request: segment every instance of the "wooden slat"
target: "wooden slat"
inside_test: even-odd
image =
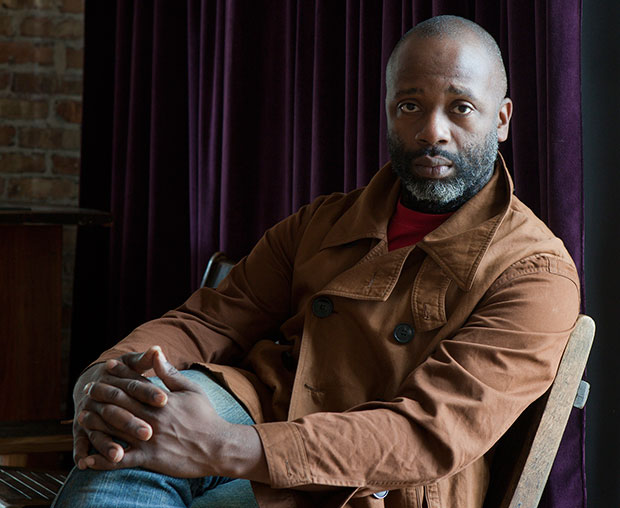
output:
[[[533,508],[537,507],[556,455],[565,428],[569,417],[593,341],[595,329],[594,321],[590,317],[581,315],[570,338],[558,369],[556,378],[549,392],[546,404],[520,477],[509,504],[509,508]]]
[[[60,488],[66,479],[66,474],[61,472],[51,471],[40,471],[17,468],[5,467],[0,467],[0,508],[14,508],[36,506],[49,506]]]

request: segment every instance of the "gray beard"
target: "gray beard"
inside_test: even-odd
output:
[[[402,191],[401,202],[407,207],[424,213],[448,213],[456,210],[480,191],[492,176],[497,155],[498,145],[497,133],[493,129],[481,144],[465,146],[462,152],[453,153],[433,147],[413,152],[406,150],[402,141],[398,136],[388,134],[388,147],[392,162],[393,170],[402,181]],[[424,155],[445,157],[453,162],[454,174],[447,178],[439,180],[428,178],[420,178],[412,172],[412,161]]]

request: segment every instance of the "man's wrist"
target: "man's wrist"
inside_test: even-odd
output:
[[[218,474],[269,484],[270,480],[268,467],[261,440],[259,435],[253,425],[230,424],[230,431],[225,434],[227,437],[225,443],[217,448],[222,456],[216,461],[222,467],[222,471]]]

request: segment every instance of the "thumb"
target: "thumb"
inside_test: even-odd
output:
[[[141,353],[128,353],[120,357],[119,360],[136,372],[141,374],[154,367],[154,358],[157,352],[161,352],[160,346],[153,346]]]
[[[167,361],[162,351],[159,351],[154,354],[154,359],[153,366],[155,373],[171,392],[185,390],[193,391],[194,389],[193,383],[179,372],[174,366]]]

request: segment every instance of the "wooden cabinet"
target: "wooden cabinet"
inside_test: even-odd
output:
[[[61,366],[62,270],[62,227],[69,224],[86,225],[105,225],[111,222],[110,214],[91,210],[68,208],[34,207],[8,208],[0,206],[0,421],[48,420],[62,417],[61,408],[67,394],[62,393],[62,377],[66,370]]]

